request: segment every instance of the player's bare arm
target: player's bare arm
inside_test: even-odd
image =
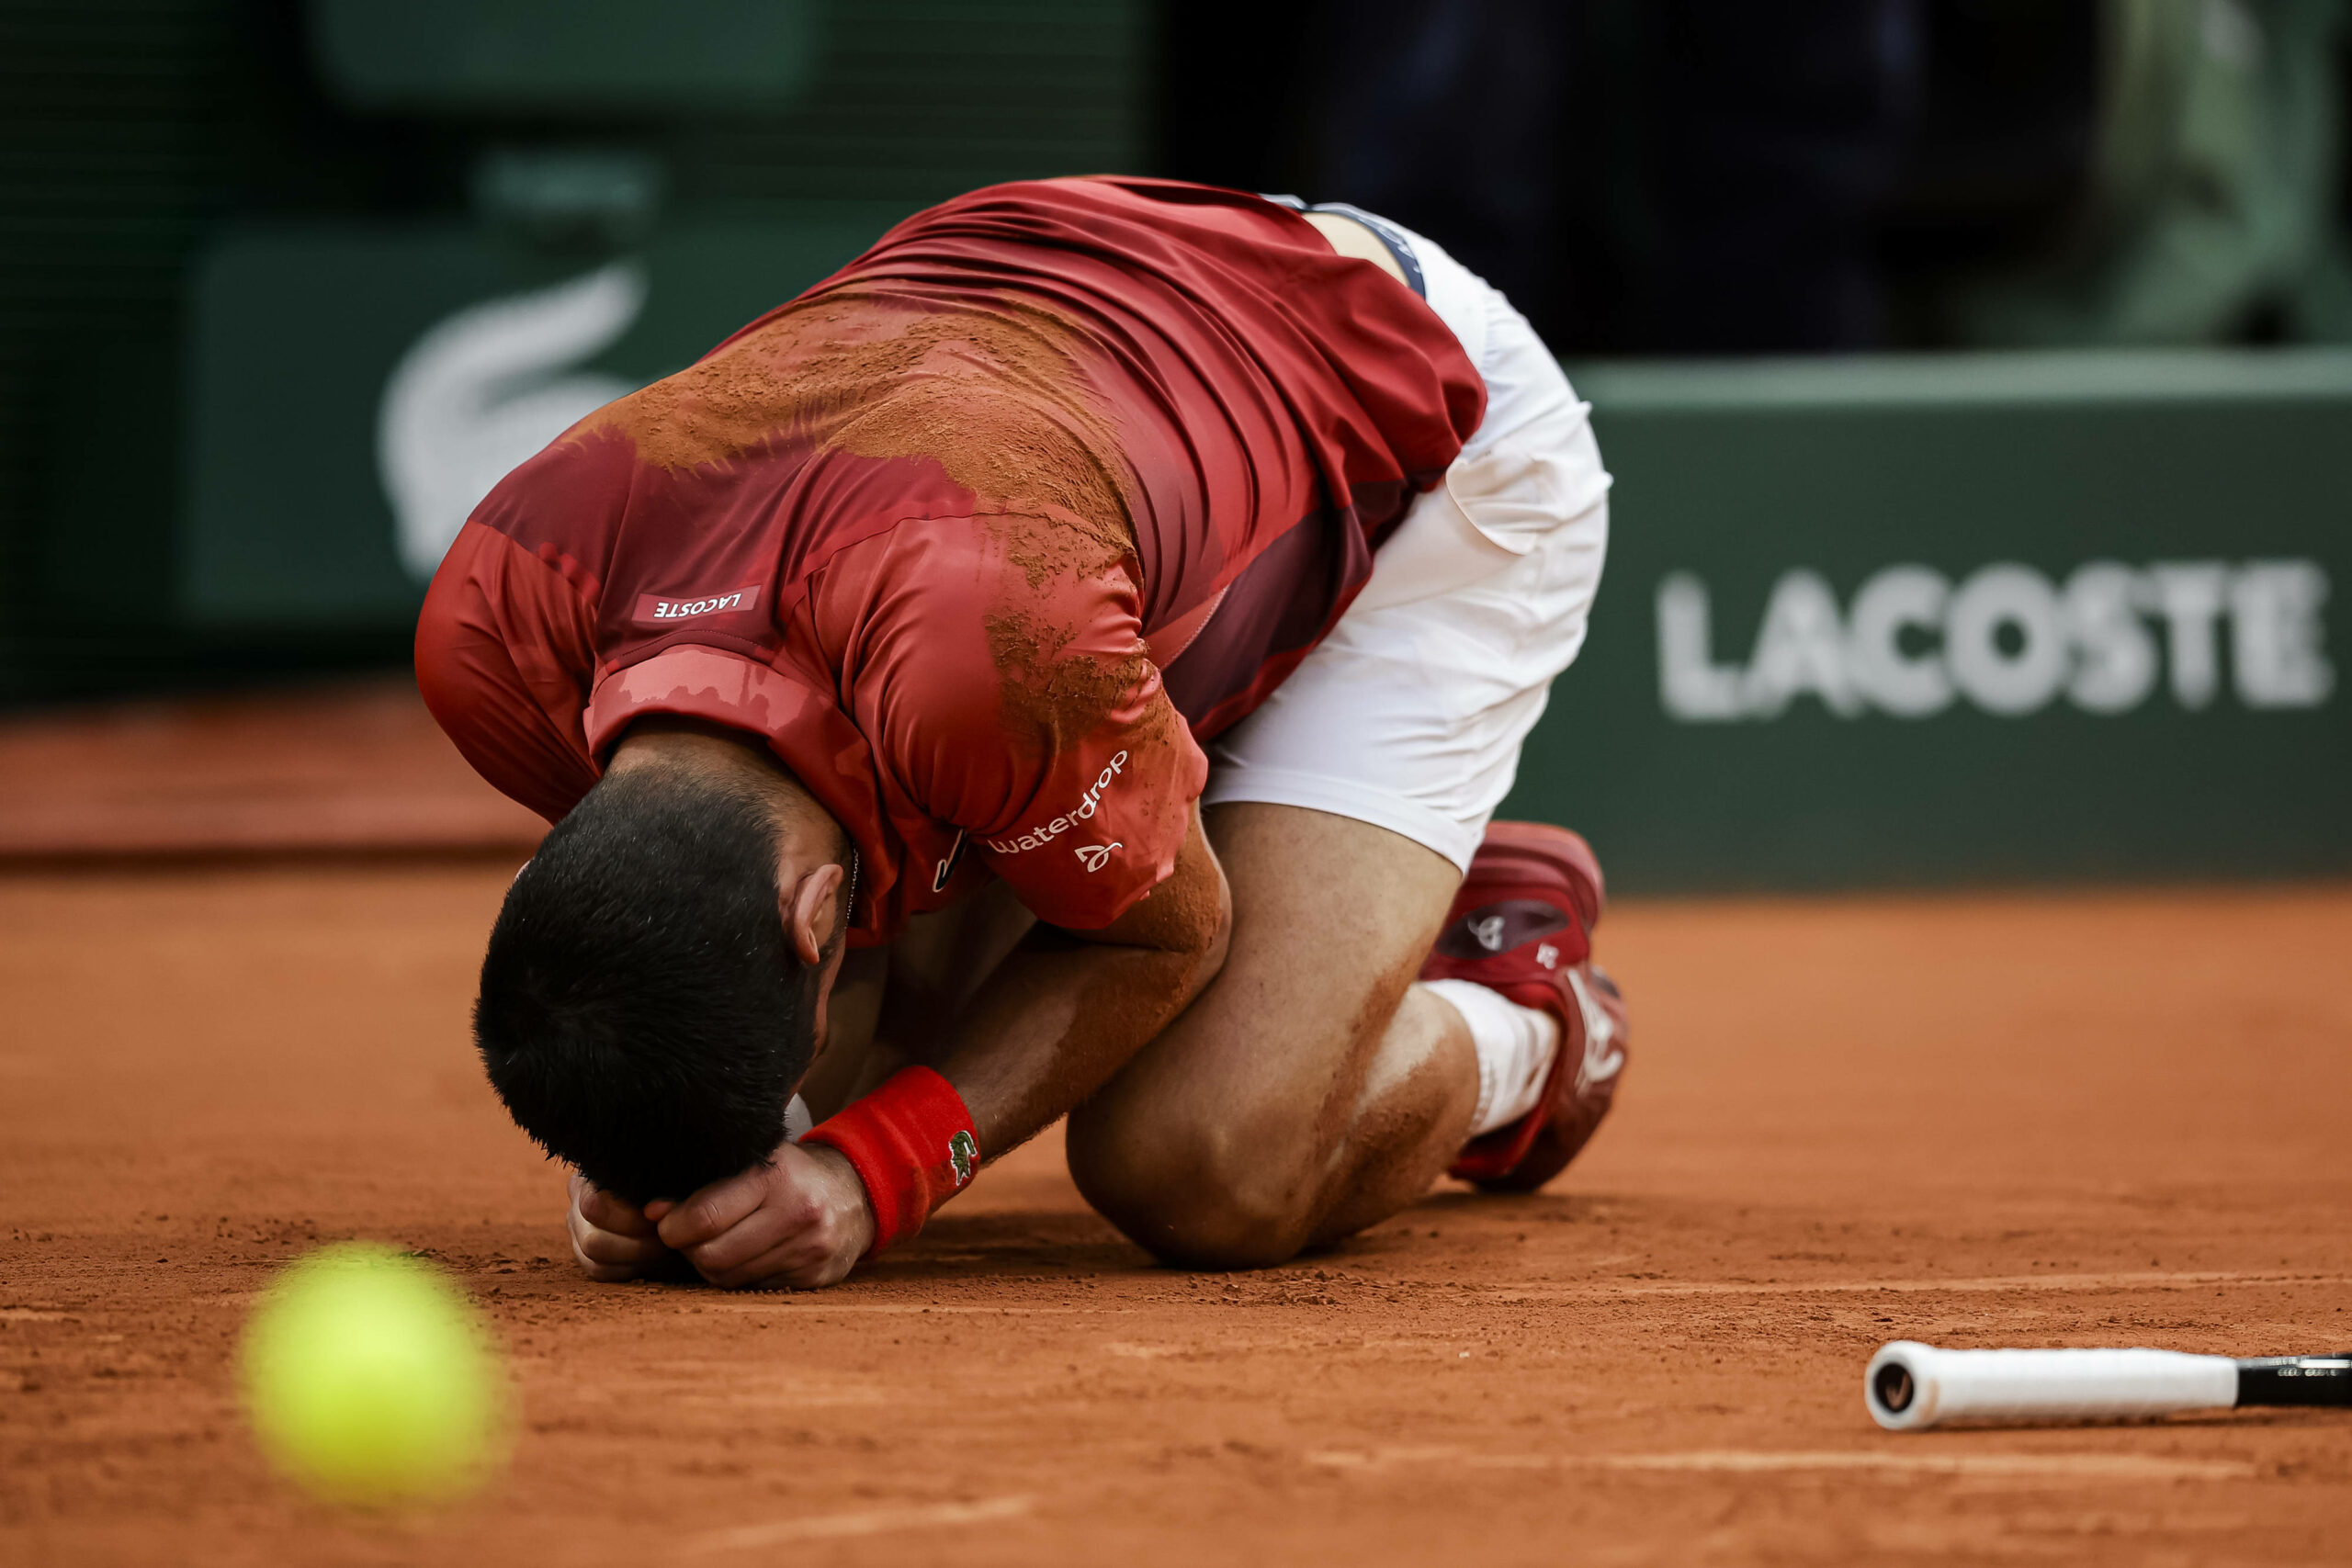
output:
[[[1172,874],[1112,923],[1093,931],[1039,924],[990,975],[935,1046],[908,1040],[903,1048],[946,1077],[964,1097],[991,1158],[1024,1143],[1088,1098],[1174,1019],[1213,978],[1226,957],[1233,916],[1225,873],[1204,831],[1196,803]]]

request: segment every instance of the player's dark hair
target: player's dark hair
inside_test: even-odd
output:
[[[749,793],[688,768],[640,767],[603,780],[549,834],[509,891],[489,940],[474,1015],[475,1038],[491,1080],[516,1122],[552,1155],[573,1164],[596,1185],[634,1201],[680,1198],[768,1156],[783,1140],[787,1100],[811,1058],[815,976],[790,947],[778,902],[779,828],[771,813]]]

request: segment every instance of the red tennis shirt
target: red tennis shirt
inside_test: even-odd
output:
[[[1295,212],[1240,193],[1161,181],[1091,177],[990,186],[909,219],[840,272],[741,331],[692,367],[594,413],[507,477],[473,513],[434,579],[418,628],[418,681],[435,716],[489,782],[554,821],[579,801],[628,724],[651,713],[695,716],[757,735],[842,824],[864,857],[854,938],[869,943],[1000,874],[1044,921],[1080,930],[1104,926],[1170,874],[1207,769],[1198,742],[1250,711],[1328,631],[1370,575],[1373,551],[1414,493],[1434,484],[1482,416],[1485,389],[1454,337],[1426,304],[1378,266],[1340,256]]]

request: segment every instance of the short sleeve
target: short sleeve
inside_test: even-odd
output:
[[[559,569],[524,550],[505,535],[469,522],[447,554],[428,592],[417,629],[415,652],[417,682],[429,710],[468,761],[498,790],[554,823],[597,782],[582,724],[594,662],[588,610]]]
[[[1069,528],[1027,518],[987,517],[914,521],[844,552],[827,567],[820,622],[841,630],[845,704],[910,804],[961,836],[962,852],[975,855],[1011,886],[1041,921],[1078,931],[1107,926],[1173,871],[1208,762],[1170,703],[1143,642],[1131,558],[1096,550],[1097,559],[1068,559]]]

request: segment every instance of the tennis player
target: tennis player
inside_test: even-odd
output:
[[[1627,1043],[1623,1001],[1589,957],[1603,878],[1583,840],[1561,828],[1490,822],[1553,681],[1577,654],[1603,565],[1608,485],[1583,405],[1519,312],[1430,241],[1357,210],[1155,180],[1084,177],[988,187],[912,217],[842,270],[676,373],[589,416],[493,490],[447,555],[419,622],[418,677],[437,719],[486,779],[556,824],[508,893],[485,954],[475,1028],[491,1080],[521,1126],[575,1169],[570,1225],[581,1266],[600,1280],[686,1264],[718,1285],[822,1287],[915,1231],[982,1166],[1067,1115],[1069,1168],[1085,1197],[1142,1247],[1186,1266],[1268,1265],[1390,1215],[1448,1170],[1492,1189],[1532,1189],[1565,1167],[1609,1108]]]

